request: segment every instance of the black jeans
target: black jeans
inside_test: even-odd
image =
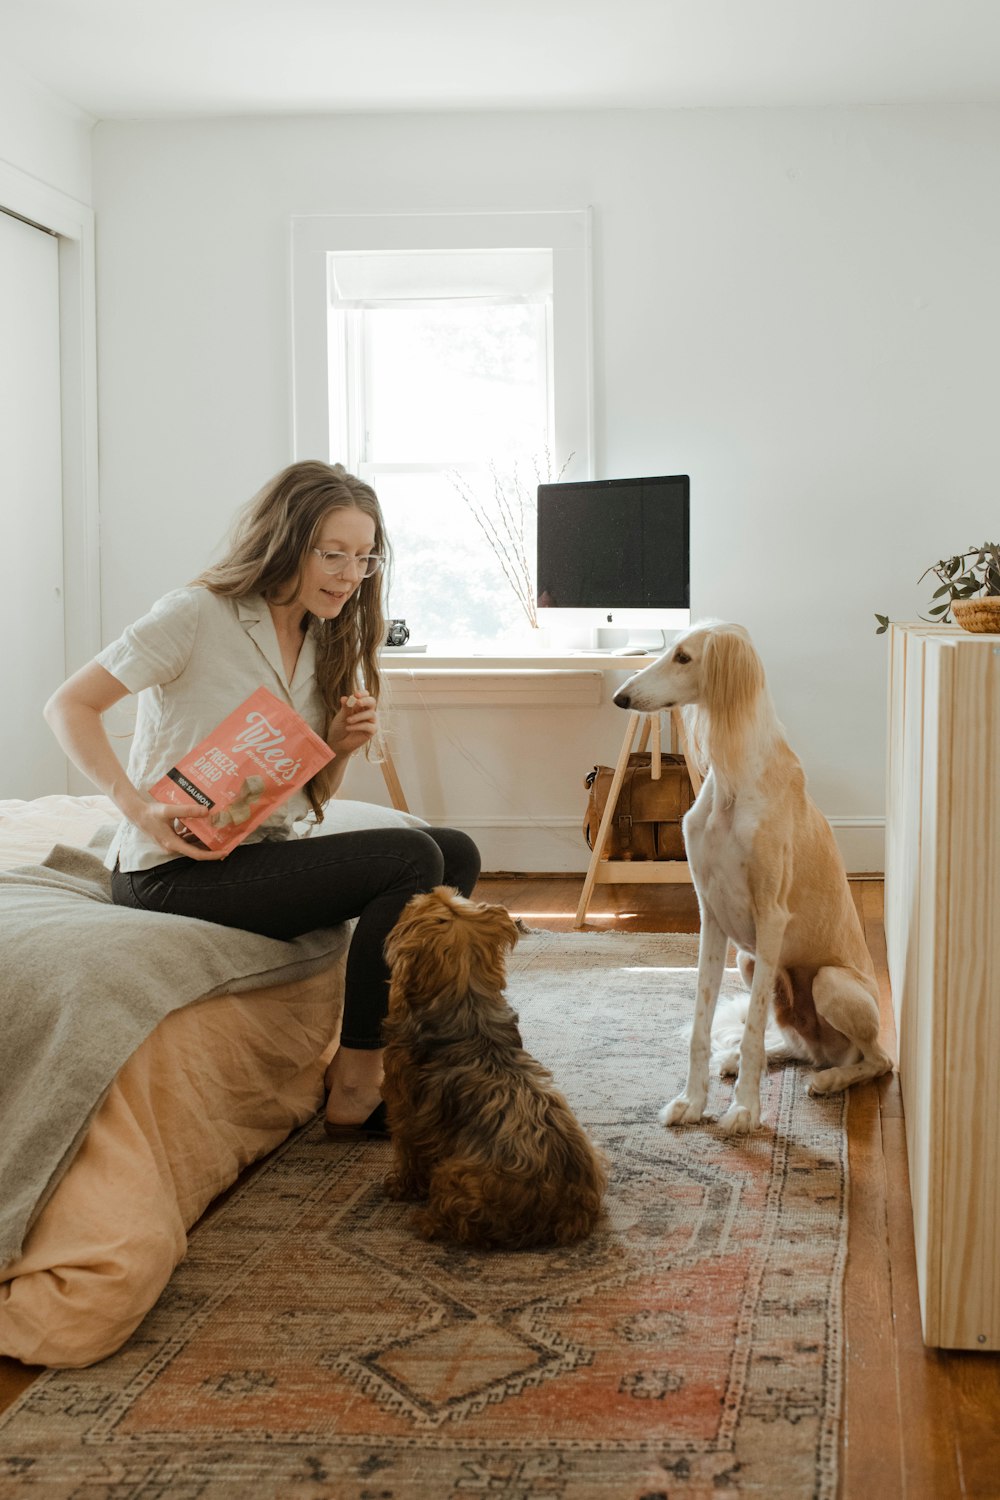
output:
[[[113,872],[111,893],[116,904],[189,916],[285,940],[357,917],[347,962],[341,1045],[363,1051],[381,1047],[381,1025],[388,1007],[388,973],[382,946],[409,898],[443,883],[470,896],[481,869],[478,848],[466,834],[450,828],[380,828],[376,829],[237,846],[222,862],[203,862],[181,857],[141,872]]]

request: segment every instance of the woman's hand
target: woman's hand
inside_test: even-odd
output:
[[[220,860],[230,851],[209,850],[196,836],[181,824],[179,813],[183,815],[185,823],[191,823],[197,826],[196,819],[208,816],[209,810],[194,806],[190,809],[180,809],[176,806],[149,801],[131,816],[130,820],[172,857],[186,857],[197,860]]]
[[[327,735],[327,742],[337,757],[346,757],[373,739],[378,730],[376,698],[366,694],[360,693],[349,697],[341,697],[339,709],[331,722]]]

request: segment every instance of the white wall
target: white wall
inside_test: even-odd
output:
[[[53,93],[8,64],[0,65],[0,160],[76,200],[89,204],[91,200],[91,162],[90,139],[93,120],[81,110]]]
[[[95,132],[105,635],[113,634],[160,592],[195,573],[220,541],[235,507],[289,458],[289,217],[301,213],[593,207],[597,477],[687,470],[693,478],[692,592],[695,613],[734,618],[749,626],[765,659],[779,712],[853,869],[881,868],[886,645],[873,634],[873,611],[913,619],[931,591],[915,581],[928,562],[996,534],[995,351],[1000,341],[1000,201],[993,189],[1000,163],[1000,110],[915,108],[794,111],[688,111],[558,115],[383,116],[177,124],[101,123]],[[439,709],[436,726],[398,711],[396,759],[410,786],[447,788],[446,806],[414,804],[478,833],[490,868],[582,868],[586,854],[575,833],[586,769],[615,752],[622,719],[610,705],[598,711],[521,709],[512,724],[488,709]],[[382,797],[378,774],[360,767],[347,792]]]

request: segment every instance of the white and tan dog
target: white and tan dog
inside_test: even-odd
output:
[[[737,945],[740,971],[751,992],[741,1044],[734,1100],[719,1124],[726,1133],[748,1132],[760,1124],[760,1080],[765,1058],[765,1028],[772,1005],[785,1044],[781,1054],[809,1060],[817,1069],[807,1086],[812,1094],[829,1094],[892,1070],[892,1061],[878,1044],[879,1008],[875,973],[831,829],[807,793],[803,771],[777,720],[760,658],[742,626],[712,621],[692,627],[656,662],[631,677],[613,697],[619,707],[645,712],[683,706],[690,748],[706,773],[702,788],[683,825],[688,862],[699,901],[701,924],[696,1004],[685,1090],[660,1112],[666,1126],[700,1121],[707,1101],[712,1025],[730,939]]]

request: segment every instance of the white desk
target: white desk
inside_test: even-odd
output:
[[[556,672],[612,671],[628,673],[654,660],[654,656],[613,657],[609,652],[521,651],[507,650],[455,651],[434,649],[420,652],[388,647],[380,652],[380,667],[389,682],[447,691],[449,680],[467,681],[478,676],[492,677],[494,692],[501,677],[519,678]],[[393,806],[402,811],[410,810],[389,749],[383,745],[382,773]]]
[[[606,652],[589,651],[513,650],[450,651],[434,649],[423,652],[387,647],[379,654],[382,671],[460,670],[465,672],[499,670],[595,670],[631,673],[656,660],[659,653],[619,656]]]
[[[448,675],[463,676],[479,673],[543,673],[580,671],[630,674],[655,661],[660,652],[624,656],[605,652],[480,652],[474,653],[414,652],[385,647],[380,656],[380,666],[390,680],[428,681]],[[582,928],[595,884],[638,883],[683,883],[691,881],[687,861],[627,861],[602,858],[632,748],[644,749],[650,743],[654,780],[659,774],[662,735],[661,716],[629,711],[607,802],[584,881],[573,925]],[[670,743],[684,754],[696,795],[702,781],[689,754],[679,713],[670,714]],[[388,751],[381,769],[394,807],[408,811],[405,795]]]

